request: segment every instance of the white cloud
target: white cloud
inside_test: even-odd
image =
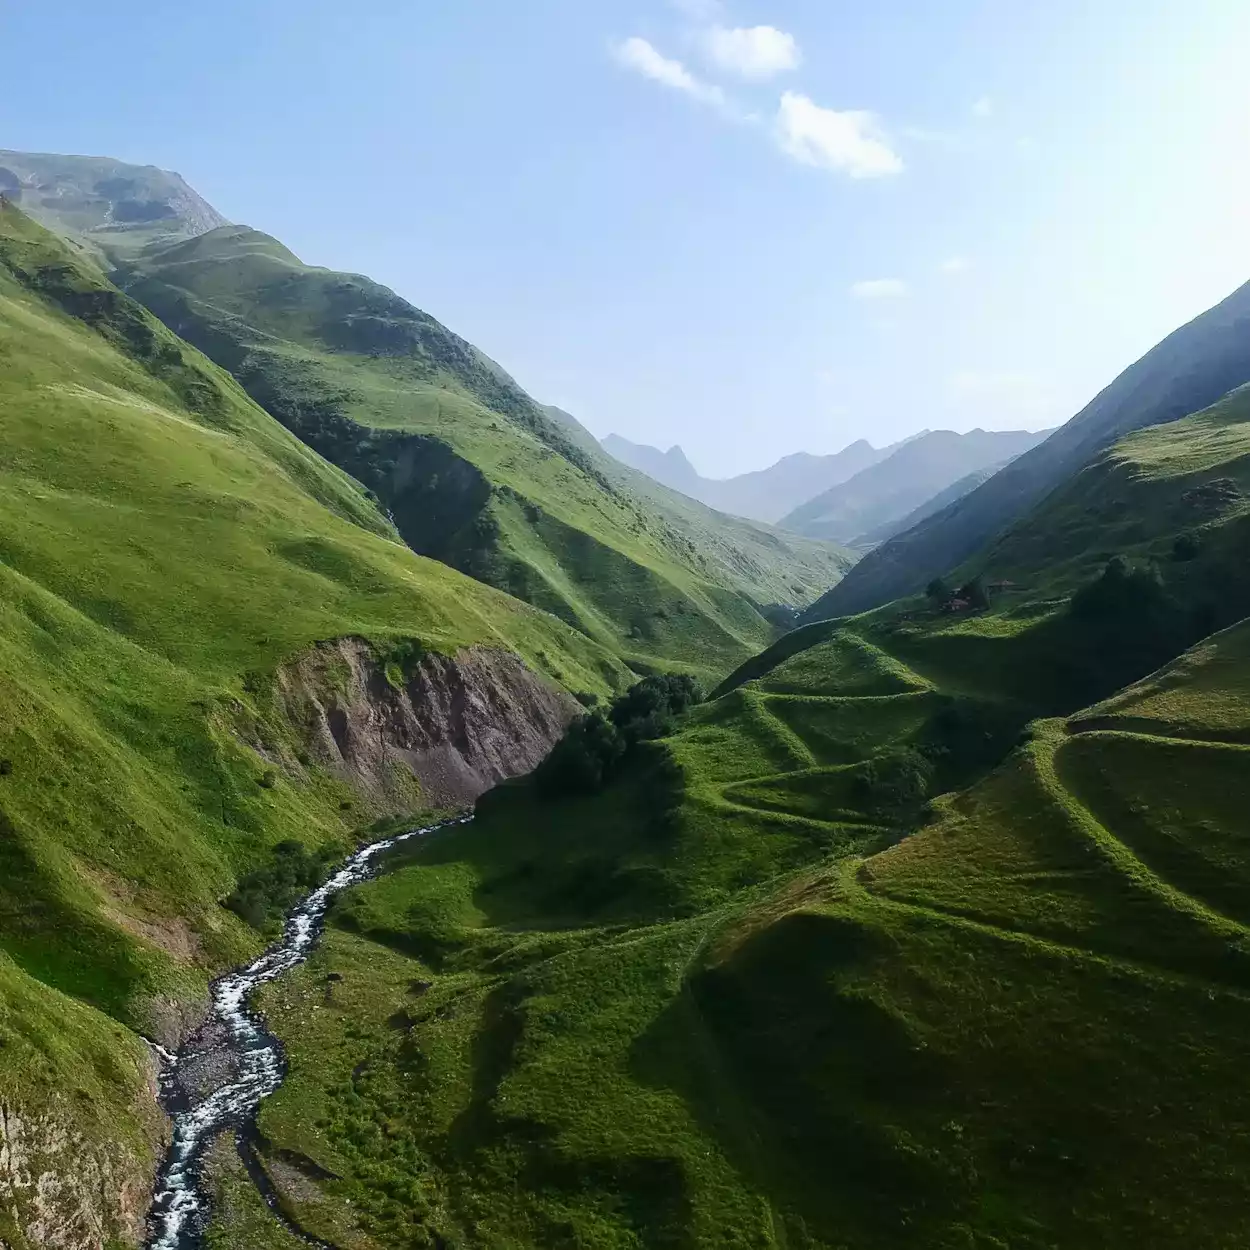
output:
[[[723,91],[717,86],[704,82],[689,71],[680,61],[666,57],[646,40],[639,37],[630,37],[614,47],[614,55],[621,65],[643,76],[700,101],[724,108],[727,102]]]
[[[702,42],[706,55],[718,68],[746,79],[761,80],[797,68],[802,58],[794,36],[773,27],[764,25],[747,28],[731,28],[715,25],[703,33]]]
[[[854,298],[862,300],[875,300],[900,298],[909,294],[909,288],[906,282],[891,277],[858,281],[852,284],[850,292]]]
[[[987,118],[993,115],[994,109],[993,101],[987,96],[982,96],[973,103],[971,111],[974,117],[981,118]]]
[[[902,161],[885,140],[874,114],[861,111],[836,111],[819,106],[805,95],[788,91],[782,97],[776,121],[776,138],[781,150],[796,161],[845,173],[854,178],[880,177],[897,173],[903,169]]]
[[[943,260],[939,266],[940,272],[947,275],[958,275],[967,271],[971,263],[967,257],[960,255],[955,255]]]

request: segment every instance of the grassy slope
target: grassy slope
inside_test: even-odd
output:
[[[0,209],[0,415],[5,453],[0,470],[0,1015],[8,1059],[0,1067],[0,1095],[36,1107],[77,1086],[99,1101],[91,1115],[131,1133],[137,1121],[116,1074],[135,1056],[108,1018],[150,1029],[165,1021],[161,1001],[202,991],[207,972],[254,949],[257,939],[218,904],[236,879],[282,837],[346,846],[368,813],[341,783],[295,760],[295,732],[262,703],[268,673],[319,640],[355,634],[377,641],[416,638],[445,653],[475,642],[508,647],[573,688],[607,690],[628,678],[621,663],[578,632],[403,547],[356,485],[317,457],[253,404],[229,379],[14,208]],[[281,763],[274,785],[260,784],[266,762],[242,744],[235,727],[252,720]]]
[[[821,598],[805,615],[810,620],[865,611],[900,596],[920,591],[932,577],[941,575],[973,556],[1126,433],[1179,419],[1216,402],[1231,390],[1250,381],[1250,288],[1249,284],[1168,337],[1117,378],[1083,410],[1038,447],[1026,453],[962,499],[870,553],[845,580]]]
[[[759,610],[764,604],[803,604],[850,563],[842,551],[718,514],[618,465],[581,432],[535,405],[497,366],[436,322],[368,279],[307,267],[273,239],[243,227],[226,227],[195,239],[152,250],[124,272],[128,289],[240,378],[253,395],[306,439],[371,483],[395,514],[410,544],[546,608],[625,657],[723,671],[770,638],[773,629]],[[437,440],[454,455],[424,477],[405,463],[401,443],[390,443],[385,457],[361,448],[381,437],[368,431],[420,436],[408,448]],[[426,498],[410,517],[407,501],[414,479]],[[443,510],[435,527],[423,524],[435,496]]]
[[[604,798],[538,808],[523,790],[495,797],[474,827],[428,845],[386,880],[354,892],[315,963],[269,995],[269,1010],[291,1043],[292,1078],[261,1120],[275,1143],[334,1175],[293,1201],[306,1225],[346,1246],[477,1245],[932,1247],[1231,1247],[1239,1243],[1250,1160],[1250,1098],[1240,1077],[1250,1006],[1250,866],[1242,816],[1250,793],[1244,743],[1250,735],[1250,626],[1241,626],[1072,722],[1044,720],[998,769],[937,807],[930,824],[893,848],[829,759],[861,757],[922,728],[933,685],[859,633],[841,632],[701,710],[663,749],[682,763],[688,783],[675,811],[656,821],[646,766]],[[822,713],[796,720],[782,710],[798,697]],[[1215,689],[1220,716],[1204,719]]]
[[[354,892],[318,962],[272,996],[274,1017],[292,1042],[293,1080],[263,1114],[273,1139],[339,1177],[321,1186],[320,1228],[346,1245],[421,1245],[430,1231],[464,1245],[746,1245],[866,1247],[1236,1246],[1250,1171],[1250,1102],[1238,1077],[1250,1011],[1250,855],[1242,815],[1250,795],[1250,624],[1229,629],[1117,695],[1143,655],[1097,651],[1062,606],[1114,551],[1167,554],[1204,507],[1197,557],[1167,565],[1167,582],[1182,599],[1217,585],[1220,612],[1239,610],[1230,553],[1238,548],[1242,509],[1222,481],[1242,474],[1243,397],[1126,440],[997,551],[989,569],[1023,579],[984,615],[950,617],[911,605],[799,629],[744,666],[672,737],[599,798],[541,804],[524,785],[499,791],[472,827],[427,846],[389,879]],[[939,797],[920,831],[903,841],[854,780],[856,763],[903,744],[934,747]],[[679,764],[683,783],[673,788],[660,758]],[[345,977],[325,998],[328,972]]]
[[[893,840],[890,821],[867,805],[851,779],[851,764],[901,742],[925,740],[952,699],[868,639],[847,633],[696,712],[682,732],[645,756],[602,798],[543,803],[524,785],[506,787],[483,805],[475,826],[422,847],[411,863],[350,898],[314,964],[274,992],[266,1005],[291,1047],[292,1079],[263,1114],[262,1127],[277,1144],[341,1179],[322,1184],[323,1200],[296,1203],[305,1226],[345,1244],[406,1245],[423,1222],[457,1245],[785,1244],[797,1217],[773,1205],[772,1183],[742,1170],[764,1164],[745,1084],[731,1077],[693,994],[717,933],[760,907],[806,866],[873,851]],[[993,731],[999,709],[968,698],[959,706],[983,711],[979,732]],[[966,752],[947,766],[951,781],[972,762]],[[674,788],[665,762],[677,763],[686,785]],[[361,1215],[349,1235],[344,1198]],[[331,970],[344,978],[326,993]]]
[[[1242,387],[1206,409],[1169,424],[1147,428],[1125,437],[1054,493],[976,559],[975,569],[1018,582],[1019,592],[1036,596],[1060,592],[1094,575],[1112,552],[1138,560],[1155,560],[1165,567],[1165,578],[1190,602],[1220,611],[1223,624],[1250,613],[1250,587],[1241,557],[1250,520],[1250,387]],[[1193,539],[1194,550],[1178,560],[1174,540],[1183,535]]]

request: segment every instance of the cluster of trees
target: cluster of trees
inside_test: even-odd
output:
[[[677,717],[701,700],[703,694],[695,681],[687,675],[658,674],[644,678],[612,702],[606,713],[595,710],[575,721],[536,772],[536,785],[545,797],[594,793],[601,789],[638,743],[664,737],[673,731]]]
[[[980,611],[987,610],[990,606],[990,595],[983,578],[979,574],[968,582],[952,590],[942,578],[934,578],[926,588],[926,596],[935,607],[942,608],[956,602],[967,605],[970,609]]]
[[[332,847],[310,852],[298,841],[287,840],[277,844],[272,850],[270,863],[247,874],[239,880],[235,890],[227,899],[226,906],[252,927],[262,931],[281,921],[288,910],[307,892],[318,886],[326,874],[329,865],[340,853]]]
[[[1214,628],[1212,609],[1185,602],[1169,590],[1158,564],[1133,565],[1122,555],[1110,559],[1099,576],[1079,589],[1072,597],[1062,628],[1062,650],[1067,662],[1081,679],[1079,694],[1089,701],[1141,677],[1175,657]]]

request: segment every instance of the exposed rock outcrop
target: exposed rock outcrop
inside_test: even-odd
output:
[[[0,1099],[0,1246],[21,1250],[27,1247],[47,1247],[53,1250],[101,1250],[118,1245],[138,1246],[143,1239],[145,1215],[152,1197],[152,1172],[160,1143],[154,1088],[136,1113],[135,1123],[146,1125],[151,1138],[146,1152],[128,1140],[92,1141],[77,1129],[72,1108],[55,1106],[39,1114],[28,1114]]]
[[[404,673],[382,663],[363,639],[343,639],[319,647],[283,670],[278,681],[288,717],[305,730],[311,755],[384,809],[411,810],[414,777],[424,806],[467,804],[500,781],[531,771],[545,756],[579,710],[575,700],[527,668],[521,659],[510,652],[474,647],[450,657],[429,653]]]

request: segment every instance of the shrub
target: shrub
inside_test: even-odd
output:
[[[672,731],[675,718],[700,701],[702,694],[696,682],[688,675],[656,674],[644,678],[615,700],[609,713],[610,720],[620,731],[628,746],[665,736]]]
[[[272,850],[270,863],[247,874],[240,879],[235,889],[226,901],[226,906],[254,928],[261,929],[280,921],[285,912],[306,892],[316,886],[324,876],[328,865],[338,854],[332,847],[312,853],[297,841],[288,840],[277,844]]]
[[[1071,613],[1079,619],[1096,622],[1127,622],[1157,615],[1172,606],[1157,565],[1133,568],[1123,556],[1117,555],[1110,559],[1099,578],[1078,590],[1071,600]]]
[[[1086,702],[1100,698],[1174,658],[1201,636],[1203,614],[1177,601],[1167,590],[1158,565],[1132,566],[1122,555],[1110,558],[1101,574],[1075,593],[1054,644],[1062,655],[1072,696]]]
[[[625,744],[616,727],[599,713],[593,713],[573,723],[537,770],[536,779],[540,792],[549,797],[561,795],[593,793],[600,789],[613,768],[625,753]]]
[[[1200,543],[1196,534],[1190,533],[1182,533],[1175,538],[1172,548],[1172,559],[1178,562],[1185,562],[1193,560],[1198,556],[1200,549]]]
[[[896,820],[903,820],[918,813],[928,798],[934,775],[934,766],[923,754],[911,748],[901,748],[876,755],[857,766],[854,775],[855,788],[868,809],[881,816]]]

